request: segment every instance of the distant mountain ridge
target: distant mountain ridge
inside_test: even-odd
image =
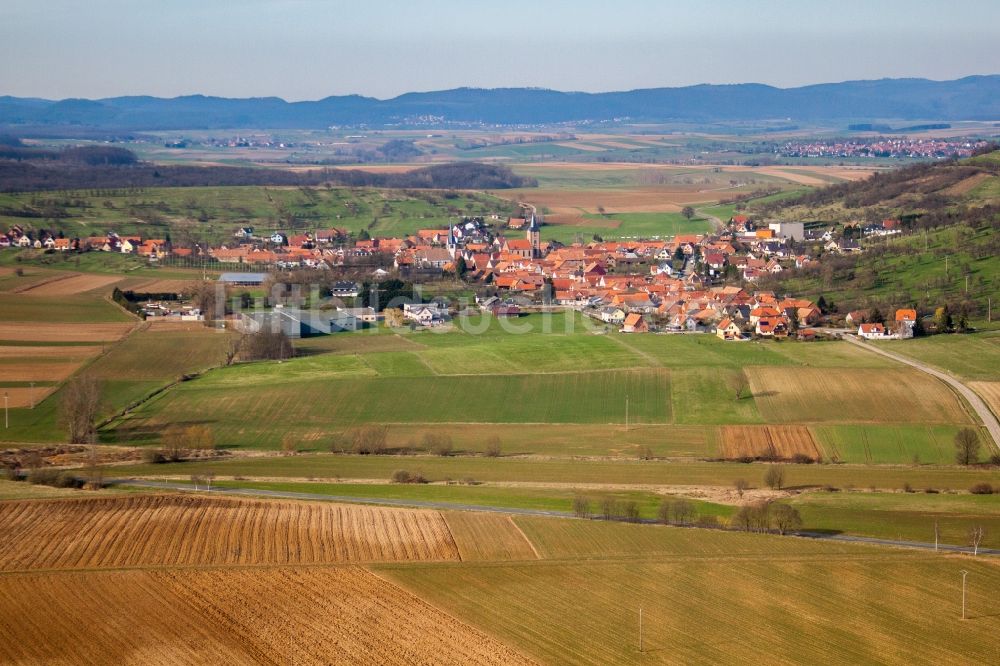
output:
[[[426,126],[454,124],[525,125],[624,119],[646,122],[706,122],[784,120],[798,121],[861,121],[892,118],[910,120],[1000,120],[1000,74],[945,81],[921,79],[888,79],[820,84],[784,89],[761,84],[702,85],[598,93],[564,92],[535,88],[459,89],[405,94],[385,100],[353,95],[328,97],[317,101],[288,102],[276,97],[235,99],[194,95],[171,98],[128,96],[94,100],[70,99],[56,101],[0,96],[0,125],[73,125],[122,130],[147,130],[249,128],[324,128],[332,125],[361,126]]]

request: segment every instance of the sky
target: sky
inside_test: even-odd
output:
[[[488,0],[0,0],[0,94],[55,99],[143,94],[167,97],[189,94],[247,97],[278,96],[290,101],[349,94],[386,98],[407,92],[472,87],[534,86],[561,90],[604,91],[714,83],[763,83],[783,87],[857,79],[921,77],[941,80],[1000,72],[1000,0]]]

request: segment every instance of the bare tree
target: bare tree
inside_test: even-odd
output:
[[[687,500],[683,499],[678,499],[674,504],[673,508],[674,520],[676,523],[685,524],[693,522],[696,517],[696,512],[693,504]]]
[[[739,401],[749,388],[749,383],[745,374],[742,370],[740,370],[727,376],[727,386],[734,395],[734,400]]]
[[[639,510],[637,502],[631,500],[624,503],[622,507],[622,515],[625,520],[629,522],[639,522]]]
[[[352,437],[352,447],[354,452],[360,454],[379,454],[383,453],[386,447],[388,428],[385,426],[371,425],[355,430]]]
[[[662,500],[658,510],[657,518],[660,523],[665,524],[669,524],[670,522],[673,502],[669,497]]]
[[[774,525],[778,532],[783,535],[790,531],[799,529],[802,525],[802,520],[798,511],[793,507],[786,504],[776,504],[771,511]]]
[[[764,476],[764,483],[769,487],[775,490],[780,490],[784,484],[785,480],[784,468],[780,465],[770,465]]]
[[[769,530],[771,517],[770,512],[770,506],[768,502],[763,501],[741,506],[731,519],[731,524],[739,529],[746,531],[765,532]]]
[[[228,344],[225,353],[225,366],[229,366],[233,364],[240,353],[244,336],[239,334],[236,334],[229,338]]]
[[[199,281],[190,288],[186,294],[202,312],[206,326],[210,326],[225,313],[220,311],[224,308],[225,293],[224,289],[220,283],[209,281]]]
[[[450,456],[453,450],[453,444],[452,439],[449,435],[441,433],[425,433],[423,440],[424,448],[435,455],[442,456]]]
[[[177,425],[172,425],[164,429],[160,439],[164,458],[169,461],[176,462],[183,460],[187,452],[187,447],[188,439],[184,428]]]
[[[101,398],[99,384],[93,377],[84,375],[76,377],[68,382],[62,389],[59,415],[60,421],[67,430],[69,442],[76,444],[88,444],[96,442],[96,421]]]
[[[281,443],[281,450],[284,455],[294,455],[298,452],[296,439],[294,435],[290,433],[286,433],[282,438]]]
[[[184,447],[193,451],[197,451],[202,455],[210,455],[215,448],[215,440],[213,431],[209,427],[202,425],[192,425],[184,429],[183,433]]]
[[[240,358],[247,360],[282,360],[290,358],[295,354],[291,341],[283,331],[274,331],[265,326],[255,333],[244,336],[240,349]]]
[[[501,456],[501,439],[497,436],[492,436],[486,441],[485,454],[486,456],[495,458]]]
[[[604,520],[611,520],[617,516],[619,509],[618,511],[617,501],[610,497],[603,497],[600,504],[601,515]]]
[[[88,462],[86,475],[87,481],[84,487],[93,490],[98,490],[104,487],[104,480],[103,469],[99,463],[99,458],[96,446],[91,446],[88,455]]]
[[[734,481],[734,487],[736,490],[740,499],[742,499],[746,490],[749,488],[749,484],[744,478],[740,478]]]
[[[971,527],[968,534],[969,540],[969,545],[974,548],[974,556],[978,555],[978,549],[985,535],[985,528],[980,525]]]
[[[589,518],[591,514],[591,505],[590,501],[587,497],[580,495],[576,495],[573,500],[573,511],[576,516],[582,518]]]
[[[977,463],[979,459],[981,444],[980,438],[978,433],[975,429],[969,428],[963,428],[956,433],[954,440],[956,451],[956,463],[963,465],[971,465]]]

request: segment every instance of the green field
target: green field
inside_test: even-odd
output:
[[[701,462],[580,459],[546,456],[488,458],[480,456],[379,455],[375,456],[315,454],[304,454],[296,456],[238,457],[232,459],[198,463],[198,468],[214,472],[221,477],[267,477],[327,480],[346,479],[387,479],[399,468],[421,473],[433,482],[471,478],[483,482],[551,484],[610,484],[620,486],[660,485],[703,485],[731,487],[736,479],[745,478],[752,487],[761,488],[768,465],[718,462]],[[832,486],[839,488],[871,488],[897,490],[908,484],[917,489],[964,490],[979,482],[1000,484],[1000,467],[962,468],[951,466],[895,466],[831,464],[785,466],[786,488],[800,488]],[[126,465],[116,471],[123,476],[189,476],[191,468],[187,463]]]
[[[714,225],[710,220],[698,217],[688,220],[679,213],[616,213],[605,215],[585,214],[584,219],[593,220],[593,224],[586,223],[569,225],[549,224],[542,227],[541,234],[544,239],[568,243],[575,242],[579,235],[586,242],[590,242],[595,235],[609,241],[624,238],[658,238],[671,237],[682,234],[704,234],[710,232]]]
[[[935,523],[938,523],[940,544],[968,545],[968,534],[971,527],[981,525],[986,529],[982,547],[1000,548],[1000,495],[930,494],[916,488],[914,493],[824,492],[803,494],[789,501],[802,514],[803,529],[933,543]]]
[[[487,437],[497,433],[512,452],[550,454],[577,451],[589,455],[632,455],[647,445],[655,456],[714,457],[717,426],[748,423],[839,423],[893,421],[898,410],[881,410],[882,398],[875,388],[883,374],[902,373],[893,362],[841,342],[727,344],[711,336],[593,334],[594,324],[575,315],[531,315],[511,323],[483,317],[460,318],[451,331],[393,334],[383,329],[299,341],[307,355],[284,362],[247,363],[213,371],[156,397],[107,430],[108,439],[147,442],[168,423],[202,423],[212,427],[220,444],[229,447],[276,448],[286,433],[299,438],[305,448],[323,450],[343,432],[366,422],[392,424],[393,447],[421,439],[431,423],[479,451]],[[863,391],[858,403],[874,405],[862,414],[838,411],[838,402],[816,398],[789,411],[779,385],[735,400],[728,383],[741,372],[774,368],[790,378],[810,372],[823,379],[832,371],[847,377],[868,372],[861,388],[829,384],[826,390]],[[869,431],[843,429],[826,436],[842,462],[911,463],[916,452],[923,462],[948,462],[946,438],[954,432],[938,428],[933,442],[900,447],[896,436],[872,440]],[[623,438],[627,395],[630,425],[689,426],[679,438],[666,429],[661,436],[637,431]],[[955,404],[936,404],[920,418],[964,421],[965,415]],[[558,428],[572,424],[590,424],[593,431],[577,432],[571,445]],[[508,435],[499,424],[528,428]],[[468,424],[482,424],[479,436],[471,435]],[[928,431],[916,428],[920,442]],[[406,424],[417,430],[408,438]],[[939,398],[954,402],[950,393]]]
[[[26,321],[72,323],[132,322],[135,318],[111,301],[98,295],[83,294],[70,297],[54,297],[23,296],[18,294],[0,293],[0,311],[3,321]]]
[[[876,463],[915,464],[952,464],[955,459],[954,439],[959,426],[919,425],[895,425],[889,426],[867,425],[834,425],[830,426],[813,426],[812,430],[818,442],[826,452],[828,459],[847,463],[868,464]]]

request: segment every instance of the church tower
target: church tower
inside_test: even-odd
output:
[[[532,258],[537,258],[541,256],[540,243],[540,232],[536,217],[534,213],[532,213],[527,230],[527,239],[531,246],[531,252]]]

